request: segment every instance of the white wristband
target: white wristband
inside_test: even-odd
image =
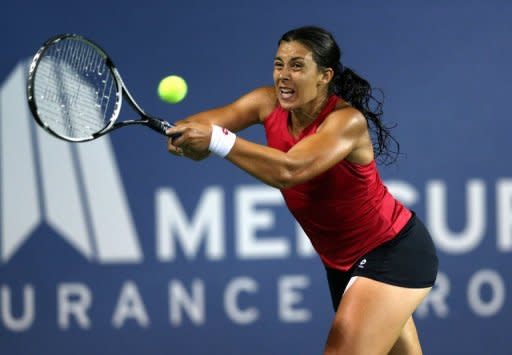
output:
[[[212,125],[212,130],[211,137],[209,145],[209,151],[223,158],[227,156],[231,150],[235,143],[236,139],[236,135],[232,132],[222,127],[216,125]]]

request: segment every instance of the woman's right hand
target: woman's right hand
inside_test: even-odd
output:
[[[183,140],[188,138],[188,132],[185,138],[181,136],[186,132],[178,132],[180,133],[173,132],[173,129],[181,126],[182,130],[186,125],[192,123],[185,120],[175,122],[175,128],[170,129],[167,146],[169,152],[174,155],[182,157],[186,157],[193,160],[198,161],[202,160],[208,157],[210,153],[208,149],[197,149],[194,144],[190,145],[182,142]],[[199,137],[192,137],[191,140],[194,141],[194,139]],[[194,130],[194,133],[197,133],[197,130]],[[194,134],[191,135],[195,136]]]

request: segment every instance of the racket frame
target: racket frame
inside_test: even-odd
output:
[[[173,127],[173,125],[164,120],[148,115],[134,99],[128,90],[112,60],[102,48],[90,40],[80,35],[74,34],[60,34],[47,40],[35,54],[30,65],[27,81],[27,100],[32,115],[38,124],[49,133],[58,138],[71,142],[85,142],[93,140],[119,128],[130,125],[144,125],[164,135],[167,129]],[[116,87],[116,103],[111,117],[105,127],[89,136],[79,138],[66,136],[58,133],[51,129],[49,125],[40,118],[37,107],[37,99],[34,92],[34,81],[38,66],[45,53],[51,46],[60,41],[69,39],[82,41],[93,47],[99,53],[104,57],[106,66],[113,76]],[[117,122],[122,107],[123,97],[127,99],[128,104],[138,113],[141,118],[134,120],[126,120]]]

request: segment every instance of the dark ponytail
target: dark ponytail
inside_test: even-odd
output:
[[[366,117],[369,127],[373,126],[371,130],[373,144],[375,155],[379,162],[388,165],[396,161],[400,148],[399,142],[392,136],[390,131],[393,127],[386,126],[382,121],[383,109],[383,104],[382,99],[377,98],[374,93],[375,90],[383,99],[383,94],[380,89],[374,90],[370,84],[351,69],[340,64],[338,68],[339,72],[332,80],[331,89],[333,93],[347,101],[356,108]],[[395,149],[390,147],[391,142]]]
[[[393,127],[386,126],[382,121],[383,109],[383,103],[374,94],[374,90],[368,82],[357,74],[351,69],[342,65],[340,60],[341,56],[340,49],[331,33],[321,28],[313,26],[308,26],[291,30],[282,36],[279,43],[283,42],[298,41],[312,51],[314,60],[320,68],[333,68],[334,76],[329,87],[329,94],[334,94],[344,99],[363,114],[367,120],[372,136],[373,145],[376,159],[381,163],[388,165],[396,161],[400,147],[398,141],[392,136],[390,131]],[[390,148],[390,144],[395,145],[394,149]],[[377,90],[382,97],[382,90]]]

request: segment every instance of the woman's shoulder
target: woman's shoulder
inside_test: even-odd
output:
[[[337,98],[336,102],[333,102],[330,111],[320,125],[319,128],[324,128],[343,131],[347,131],[347,128],[356,132],[364,133],[367,129],[367,121],[365,117],[358,109],[354,107],[348,102],[340,98]]]
[[[366,124],[366,120],[364,116],[358,109],[353,106],[347,101],[341,98],[337,97],[337,99],[332,110],[327,117],[343,117],[346,119],[350,119],[362,123]]]
[[[260,120],[262,123],[271,113],[278,105],[277,97],[275,91],[275,89],[271,86],[264,86],[255,89],[248,94],[254,102],[257,102]]]

